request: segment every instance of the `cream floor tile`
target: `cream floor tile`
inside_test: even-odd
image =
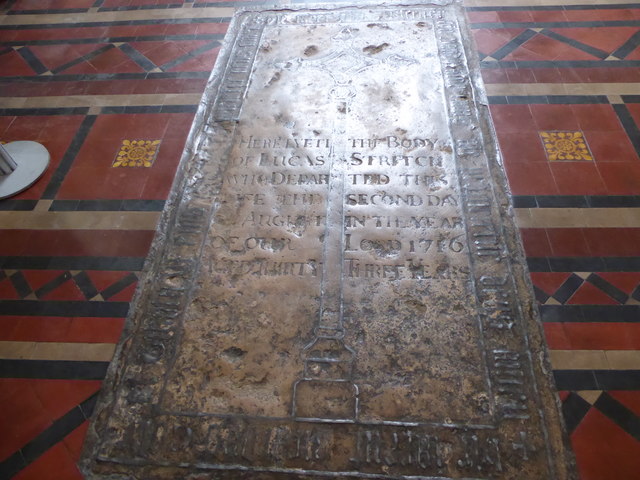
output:
[[[609,368],[623,370],[640,370],[640,351],[626,350],[619,350],[617,351],[606,351],[605,354],[609,364]]]
[[[5,359],[30,359],[36,346],[35,342],[24,342],[4,341],[0,341],[0,358]]]
[[[82,95],[60,96],[25,97],[14,98],[4,97],[0,97],[0,108],[55,108],[88,107],[132,106],[191,105],[196,105],[200,102],[201,94],[139,94],[137,95]]]
[[[517,223],[520,228],[635,228],[640,227],[640,208],[542,208],[530,209],[518,208],[514,210]]]
[[[154,9],[108,12],[95,12],[67,14],[40,14],[18,15],[7,15],[0,17],[0,25],[6,25],[62,24],[69,23],[98,22],[133,21],[138,20],[158,20],[178,18],[217,18],[233,16],[235,9],[231,7],[205,7],[203,8],[175,9]]]
[[[34,360],[84,361],[111,361],[115,349],[115,344],[99,343],[68,343],[46,342],[37,342],[30,358]]]
[[[568,369],[609,369],[607,359],[604,351],[598,350],[551,350],[549,353],[552,367],[559,370]]]
[[[640,94],[640,85],[636,83],[527,83],[487,83],[485,87],[487,95],[545,95],[603,95],[607,96],[634,95]]]
[[[54,229],[73,230],[93,229],[106,230],[155,230],[161,212],[50,212],[34,211],[30,212],[12,211],[0,212],[0,225],[8,229],[35,229],[50,230]]]

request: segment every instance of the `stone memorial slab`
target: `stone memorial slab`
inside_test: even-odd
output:
[[[181,479],[449,478],[500,479],[573,479],[538,325],[488,117],[485,97],[478,87],[478,68],[469,48],[463,9],[454,4],[243,11],[236,16],[199,112],[145,278],[92,427],[83,467],[90,478]]]

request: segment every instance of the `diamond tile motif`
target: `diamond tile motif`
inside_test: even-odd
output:
[[[158,152],[161,140],[123,140],[119,151],[111,167],[150,167],[152,166]]]
[[[552,162],[557,161],[593,161],[593,156],[588,146],[585,138],[582,132],[578,131],[542,131],[540,134],[548,160]]]

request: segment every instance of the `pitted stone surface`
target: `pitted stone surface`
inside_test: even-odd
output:
[[[549,385],[539,327],[535,319],[499,166],[474,61],[469,62],[464,14],[456,5],[246,11],[236,16],[197,119],[174,196],[155,247],[155,254],[102,402],[83,466],[91,478],[224,478],[279,479],[296,478],[573,478],[555,401]]]

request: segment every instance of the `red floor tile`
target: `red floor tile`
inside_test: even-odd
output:
[[[69,9],[90,8],[95,3],[94,0],[17,0],[12,6],[11,10],[38,10],[61,9]]]
[[[495,69],[483,69],[481,72],[483,80],[485,84],[502,83],[509,83],[510,81],[508,75],[504,69],[493,68]]]
[[[532,20],[531,14],[529,11],[507,10],[502,11],[497,11],[499,20],[504,23],[513,22],[531,22]]]
[[[551,171],[560,195],[603,195],[608,193],[608,189],[602,177],[599,169],[594,161],[558,161],[554,162],[549,162]]]
[[[640,194],[640,162],[636,163],[632,162],[604,162],[598,164],[598,169],[606,187],[607,194],[612,195],[636,195]]]
[[[0,403],[0,429],[3,439],[0,443],[0,461],[4,460],[41,432],[51,425],[51,420],[35,391],[32,385],[33,380],[25,380],[19,388],[9,397],[3,399]]]
[[[564,323],[544,323],[543,326],[546,340],[548,348],[552,350],[555,349],[563,350],[570,349],[570,343],[568,338],[564,330]]]
[[[497,11],[467,11],[466,14],[468,19],[470,23],[483,23],[487,22],[488,23],[500,22],[500,20]]]
[[[21,272],[31,289],[35,291],[43,287],[49,283],[55,280],[64,275],[65,271],[61,270],[21,270]]]
[[[634,121],[637,126],[640,125],[640,104],[631,103],[630,104],[626,104],[626,107],[629,111]]]
[[[107,44],[102,43],[93,43],[89,44],[69,44],[47,45],[35,45],[29,47],[32,52],[45,66],[51,70],[64,65],[99,49]]]
[[[9,322],[15,325],[10,332],[4,332],[0,333],[0,339],[8,341],[53,342],[62,342],[73,341],[69,339],[69,333],[72,323],[72,319],[64,317],[11,316],[2,318],[2,323]]]
[[[566,18],[562,10],[553,10],[549,11],[541,10],[533,10],[529,12],[534,22],[559,22],[566,21]]]
[[[537,162],[533,163],[505,163],[505,167],[510,188],[512,194],[517,195],[553,195],[558,194],[558,189],[550,168],[548,164],[544,162]]]
[[[634,27],[608,27],[598,26],[600,27],[556,28],[550,29],[552,31],[590,46],[611,53],[624,44],[638,29]]]
[[[618,305],[619,303],[601,290],[595,286],[588,282],[584,282],[577,290],[566,303],[568,305]]]
[[[91,281],[98,291],[101,291],[111,286],[117,282],[128,276],[131,272],[121,271],[99,271],[93,270],[91,271],[86,271],[87,276],[89,277]]]
[[[128,56],[123,52],[117,48],[113,48],[95,57],[91,58],[88,62],[98,73],[133,73],[144,72],[144,70]]]
[[[6,279],[0,281],[0,300],[15,300],[21,298],[13,285],[13,284],[9,278],[4,278]]]
[[[504,58],[505,61],[542,61],[546,60],[557,61],[567,61],[596,60],[597,57],[569,45],[563,42],[543,35],[537,35],[526,42]]]
[[[40,379],[31,381],[35,391],[50,419],[54,421],[61,417],[94,394],[100,389],[101,381],[91,380],[70,380],[48,379]]]
[[[537,131],[535,123],[529,105],[491,105],[490,110],[491,116],[496,129],[500,134],[509,133],[520,133],[526,131]]]
[[[120,339],[124,325],[124,318],[100,318],[82,317],[80,318],[73,318],[66,339],[70,342],[99,343],[117,343]]]
[[[227,32],[230,23],[203,23],[196,25],[196,31],[198,35],[203,34],[223,34]]]
[[[584,131],[607,132],[622,132],[622,127],[620,122],[611,105],[599,104],[579,104],[577,105],[571,105],[571,109],[574,116],[578,123],[579,129]]]
[[[512,69],[507,69],[507,73],[510,83],[535,83],[536,79],[535,74],[536,69],[520,68],[510,68]]]
[[[3,251],[5,255],[21,255],[26,249],[27,244],[33,233],[31,230],[3,230],[0,236],[0,251]]]
[[[619,402],[621,403],[628,409],[635,413],[635,415],[640,416],[640,391],[608,391],[607,393]]]
[[[86,436],[89,425],[89,421],[86,421],[83,423],[63,439],[64,444],[67,448],[70,453],[73,460],[77,462],[80,458],[82,450],[83,443]]]
[[[640,349],[640,324],[628,323],[606,322],[580,323],[578,322],[564,323],[563,330],[571,349],[582,350],[629,350]]]
[[[27,140],[39,142],[47,149],[50,155],[50,163],[44,175],[31,187],[13,198],[18,199],[39,199],[54,175],[57,168],[70,145],[83,119],[80,115],[53,115],[49,116],[18,116],[5,131],[2,140],[6,142],[21,140]]]
[[[103,4],[104,7],[133,6],[152,5],[182,4],[185,0],[106,0]]]
[[[108,299],[109,301],[120,302],[130,302],[132,299],[137,287],[137,283],[133,283],[122,290]]]
[[[542,68],[540,69],[533,69],[534,76],[537,83],[560,83],[564,81],[562,74],[560,69],[554,68]]]
[[[36,74],[29,65],[20,55],[17,51],[11,51],[0,55],[0,62],[2,62],[2,69],[0,69],[0,77],[17,76],[31,76]]]
[[[520,232],[526,256],[531,257],[543,257],[552,256],[553,252],[545,229],[523,228]]]
[[[561,257],[568,256],[589,256],[591,253],[582,228],[551,228],[546,230],[553,255]]]
[[[83,480],[84,478],[78,469],[73,458],[64,443],[58,443],[29,465],[15,476],[13,480]]]
[[[598,165],[605,162],[634,163],[638,163],[638,156],[626,133],[620,130],[616,131],[590,131],[588,130],[584,132],[585,138],[592,153],[595,161]]]
[[[140,52],[155,64],[160,66],[182,57],[202,46],[209,42],[205,40],[193,40],[191,41],[158,41],[132,42],[130,45]]]
[[[0,236],[0,246],[4,248],[3,253],[10,256],[14,255],[37,256],[105,256],[144,257],[147,253],[154,235],[154,231],[101,230],[3,230]]]
[[[124,318],[90,317],[73,317],[15,316],[1,316],[0,321],[0,341],[41,342],[86,343],[117,343],[120,337],[124,323]]]
[[[107,199],[166,198],[166,189],[170,185],[181,155],[193,114],[115,114],[99,116],[79,152],[71,169],[65,178],[58,194],[59,199]],[[123,140],[158,140],[162,140],[157,149],[157,153],[151,167],[113,167],[113,163],[121,148]],[[146,189],[150,197],[145,197],[145,185],[150,179],[158,190],[155,194]]]
[[[638,472],[638,460],[640,456],[640,443],[607,418],[593,407],[587,414],[571,436],[571,440],[576,456],[579,470],[582,480],[595,480],[632,479],[636,477]]]
[[[218,55],[220,51],[220,47],[216,47],[192,58],[169,69],[170,72],[186,72],[197,71],[210,72],[213,68]]]
[[[633,13],[633,10],[629,9],[610,9],[601,8],[597,9],[588,9],[580,10],[576,9],[569,10],[565,10],[565,15],[570,22],[588,21],[619,20],[630,20],[636,18]]]
[[[640,256],[640,228],[594,228],[582,230],[592,256]]]
[[[599,276],[627,294],[631,294],[640,284],[640,272],[598,272]]]
[[[536,104],[530,106],[531,112],[538,131],[571,130],[580,130],[580,124],[571,105],[556,105]]]
[[[524,27],[517,29],[477,29],[471,30],[478,49],[478,51],[486,55],[489,55],[505,45],[524,31]]]
[[[525,163],[548,162],[543,145],[538,133],[533,131],[519,133],[511,132],[506,133],[502,132],[498,135],[499,141],[499,145],[503,158],[506,163]]]
[[[531,272],[530,275],[532,282],[535,286],[539,288],[549,295],[553,295],[572,273],[567,272]]]
[[[85,296],[77,286],[73,280],[70,279],[54,289],[45,294],[41,295],[39,299],[44,301],[48,300],[63,301],[86,300]]]
[[[7,41],[20,41],[43,40],[66,40],[74,38],[98,38],[105,37],[107,27],[77,27],[73,28],[56,28],[52,29],[40,28],[29,28],[12,31],[12,35],[7,37]]]
[[[0,403],[6,399],[11,397],[24,388],[25,388],[25,379],[15,378],[0,378]]]

